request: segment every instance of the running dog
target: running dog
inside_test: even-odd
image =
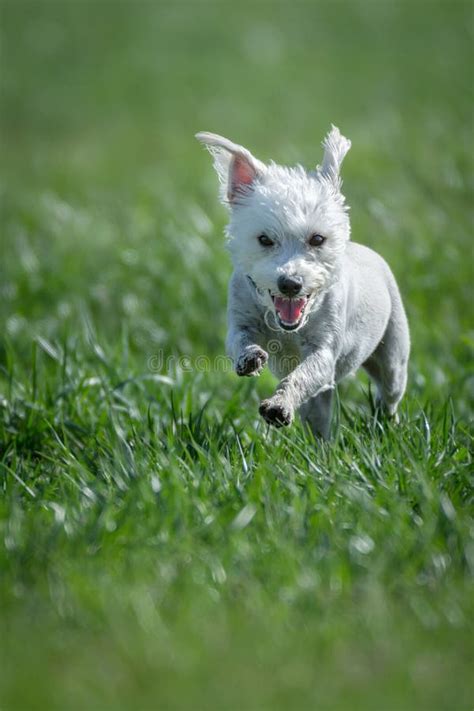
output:
[[[234,268],[229,288],[227,349],[238,376],[258,376],[267,363],[280,381],[273,395],[261,403],[259,412],[269,424],[279,427],[289,425],[298,411],[315,435],[327,438],[330,432],[332,396],[336,383],[363,366],[376,384],[378,401],[388,415],[394,416],[406,387],[410,341],[408,324],[397,283],[387,263],[375,251],[351,241],[348,210],[341,188],[340,167],[352,143],[333,126],[323,143],[324,154],[322,164],[309,172],[300,166],[289,168],[274,163],[264,164],[243,147],[213,133],[199,133],[195,136],[211,153],[220,183],[220,197],[231,213],[226,231]],[[269,351],[275,353],[275,342],[278,346],[278,355],[269,358]]]

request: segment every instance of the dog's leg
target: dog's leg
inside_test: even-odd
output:
[[[307,356],[288,376],[281,381],[272,397],[262,402],[259,409],[260,413],[268,423],[278,427],[289,425],[293,418],[294,412],[309,400],[318,396],[334,386],[335,360],[331,348],[320,348]]]
[[[255,344],[252,344],[245,347],[240,353],[235,362],[235,370],[237,375],[242,376],[259,376],[268,360],[268,354],[259,346]]]
[[[397,407],[405,392],[407,380],[407,368],[410,346],[410,340],[407,319],[397,290],[392,296],[392,312],[384,335],[379,345],[372,355],[364,365],[365,368],[377,385],[378,401],[390,417],[396,417]]]
[[[308,426],[316,437],[321,437],[324,439],[329,439],[332,412],[333,388],[324,391],[313,397],[301,406],[299,412],[303,422]]]
[[[260,319],[253,295],[254,287],[250,287],[247,279],[241,275],[234,272],[229,285],[228,304],[228,330],[226,342],[226,352],[232,358],[237,376],[259,376],[268,361],[268,355],[258,343],[260,330]]]
[[[258,345],[253,340],[249,332],[244,329],[230,329],[227,339],[227,351],[233,360],[237,375],[242,376],[259,376],[268,360],[268,354]]]

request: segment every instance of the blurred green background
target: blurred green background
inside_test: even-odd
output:
[[[456,1],[214,2],[0,1],[0,70],[1,212],[0,305],[1,503],[1,708],[378,709],[471,709],[472,563],[473,558],[471,417],[474,392],[472,302],[472,3]],[[217,199],[217,181],[208,156],[192,137],[199,130],[214,131],[248,147],[258,158],[313,167],[321,160],[320,143],[332,122],[353,141],[343,171],[354,239],[375,248],[389,261],[399,282],[411,324],[413,345],[409,388],[399,429],[372,424],[365,380],[342,386],[334,444],[315,447],[298,425],[287,433],[268,433],[256,416],[259,398],[272,392],[273,380],[267,373],[258,382],[238,381],[231,373],[185,372],[175,367],[156,371],[154,358],[214,356],[224,352],[226,288],[231,269],[222,234],[226,216]]]

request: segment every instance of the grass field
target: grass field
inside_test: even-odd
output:
[[[472,288],[472,4],[460,2],[72,2],[0,1],[1,46],[0,455],[0,708],[4,711],[215,710],[472,711],[474,700],[472,417],[474,398]],[[332,443],[313,443],[298,423],[287,431],[268,431],[257,415],[259,400],[273,392],[271,375],[244,381],[214,364],[224,351],[226,286],[231,270],[222,235],[225,220],[209,158],[192,137],[197,130],[214,130],[248,146],[260,159],[314,166],[321,158],[320,142],[332,121],[354,142],[343,170],[355,240],[374,247],[389,261],[399,281],[409,315],[413,344],[409,386],[398,427],[372,419],[368,382],[362,377],[340,386]]]

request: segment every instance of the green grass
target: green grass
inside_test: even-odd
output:
[[[471,711],[474,703],[472,416],[474,399],[472,299],[472,44],[472,6],[462,2],[241,3],[13,2],[0,2],[1,47],[0,474],[0,706],[3,711],[175,709],[204,710]],[[343,169],[355,240],[373,246],[389,261],[399,281],[409,315],[413,344],[409,386],[398,427],[372,418],[369,385],[363,377],[340,386],[332,443],[314,443],[298,423],[287,431],[268,431],[258,416],[258,402],[275,387],[270,375],[243,381],[213,364],[224,348],[226,287],[231,269],[221,233],[225,219],[209,159],[192,137],[197,130],[214,130],[244,144],[262,159],[315,165],[321,158],[319,143],[332,121],[354,142]]]

